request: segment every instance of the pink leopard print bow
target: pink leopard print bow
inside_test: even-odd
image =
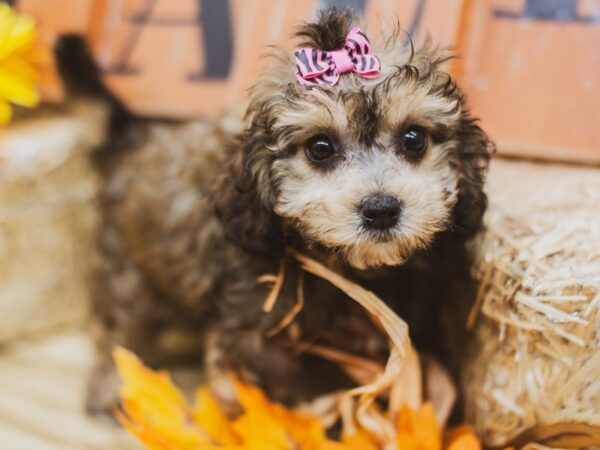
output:
[[[307,47],[297,49],[295,53],[297,69],[296,77],[299,83],[305,86],[324,85],[335,86],[341,75],[347,72],[354,72],[364,78],[375,78],[380,74],[381,64],[378,58],[370,53],[371,49],[369,41],[361,28],[357,27],[351,30],[346,38],[343,48],[335,51],[325,51],[313,48]]]

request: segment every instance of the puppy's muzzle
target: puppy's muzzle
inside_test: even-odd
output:
[[[359,212],[362,218],[363,224],[366,228],[377,230],[386,230],[395,226],[399,220],[402,206],[400,201],[394,196],[383,194],[376,194],[366,198],[360,203]]]

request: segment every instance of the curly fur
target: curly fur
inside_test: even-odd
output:
[[[307,275],[303,279],[294,263],[284,258],[289,247],[306,252],[377,293],[410,324],[412,338],[420,348],[446,355],[449,346],[462,350],[461,318],[473,292],[465,241],[480,229],[486,202],[483,186],[490,142],[465,109],[464,96],[443,67],[450,54],[427,44],[417,48],[397,29],[373,48],[382,61],[382,75],[369,81],[347,73],[334,88],[306,89],[294,80],[295,65],[290,53],[275,49],[270,68],[251,90],[247,113],[236,134],[219,122],[180,124],[153,121],[137,122],[99,154],[105,180],[101,201],[104,214],[94,278],[94,305],[101,361],[91,384],[89,409],[100,410],[111,402],[109,348],[116,343],[130,347],[153,365],[162,365],[184,358],[199,359],[204,352],[209,373],[232,369],[264,387],[277,400],[292,401],[324,389],[345,387],[350,381],[330,365],[291,348],[294,340],[313,342],[378,359],[385,358],[386,340],[358,307],[326,283]],[[392,193],[404,204],[400,223],[385,236],[362,229],[356,207],[366,196],[379,192]],[[332,9],[323,12],[315,23],[305,25],[297,34],[302,44],[325,49],[339,48],[355,20],[349,12]],[[303,154],[306,140],[324,132],[342,149],[329,167],[314,167]],[[398,148],[398,134],[411,123],[428,130],[429,148],[422,159],[412,160]],[[268,287],[255,283],[259,274],[276,272],[281,258],[285,259],[286,279],[274,311],[266,315],[261,309]],[[269,333],[294,303],[298,282],[303,285],[308,302],[288,330],[271,338]],[[307,386],[306,379],[323,380],[319,387]]]
[[[459,235],[469,236],[478,229],[487,202],[482,188],[488,155],[489,140],[465,110],[463,96],[452,79],[442,67],[449,58],[448,52],[425,45],[417,49],[397,30],[376,52],[382,60],[382,76],[373,80],[365,80],[355,75],[345,75],[336,87],[309,90],[294,82],[294,63],[288,52],[274,53],[275,65],[253,88],[248,111],[249,127],[241,136],[227,173],[216,186],[216,210],[232,240],[246,250],[279,255],[296,240],[302,247],[323,247],[342,257],[353,266],[362,269],[384,265],[399,265],[418,250],[428,247],[438,232],[451,228]],[[391,242],[375,243],[371,235],[362,231],[356,208],[361,199],[378,191],[391,192],[404,202],[403,219]],[[352,16],[347,11],[329,10],[298,33],[304,45],[327,49],[338,48],[352,25]],[[303,155],[302,147],[307,139],[319,133],[327,134],[344,149],[341,159],[331,173],[326,174],[312,166]],[[426,157],[415,164],[395,152],[396,134],[408,124],[416,124],[427,129],[432,141]]]

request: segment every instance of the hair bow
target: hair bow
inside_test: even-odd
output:
[[[342,49],[331,51],[325,51],[314,48],[306,47],[297,49],[295,53],[297,69],[296,77],[299,83],[306,86],[323,85],[334,86],[338,81],[342,73],[353,72],[364,78],[374,78],[379,75],[381,68],[380,60],[376,56],[371,54],[371,49],[369,41],[362,29],[357,27],[351,30],[347,36]]]

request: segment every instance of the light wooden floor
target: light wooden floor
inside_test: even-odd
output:
[[[141,449],[140,445],[119,427],[88,418],[82,411],[83,397],[87,377],[93,361],[92,346],[83,332],[71,331],[36,342],[23,343],[0,353],[0,450],[84,450],[93,449],[128,450]]]

